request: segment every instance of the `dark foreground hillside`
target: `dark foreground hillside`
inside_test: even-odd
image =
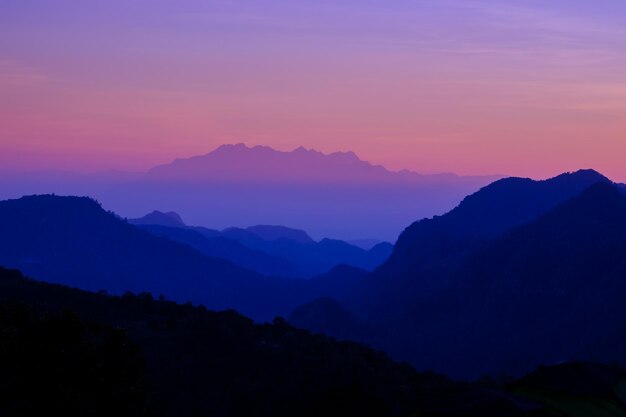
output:
[[[0,269],[0,363],[2,373],[0,414],[10,416],[36,415],[93,416],[107,415],[208,416],[553,416],[565,415],[541,403],[502,390],[452,382],[444,377],[429,373],[418,373],[409,366],[396,364],[383,354],[353,343],[340,343],[326,337],[295,329],[279,319],[270,324],[259,325],[233,311],[213,312],[203,308],[155,300],[147,295],[115,297],[26,280],[19,272]]]
[[[395,253],[384,266],[367,276],[343,296],[334,296],[335,307],[327,303],[309,303],[295,310],[291,318],[295,325],[338,337],[362,341],[382,349],[397,359],[407,361],[420,370],[431,369],[456,378],[472,380],[486,374],[524,375],[542,364],[578,360],[626,364],[626,197],[620,188],[595,171],[581,171],[542,181],[536,181],[513,178],[499,181],[466,198],[460,206],[443,216],[421,221],[409,227],[397,243]]]
[[[3,336],[0,350],[4,387],[5,411],[17,416],[47,409],[64,410],[63,415],[183,415],[187,416],[300,415],[404,415],[419,405],[422,391],[433,392],[451,385],[444,377],[418,374],[409,367],[396,365],[384,355],[352,343],[337,343],[328,338],[297,330],[277,319],[273,324],[258,325],[233,311],[217,313],[198,307],[154,300],[148,295],[113,297],[27,280],[15,271],[0,270],[0,323]],[[45,406],[39,401],[27,401],[35,398],[45,399]],[[40,381],[32,386],[28,381]]]

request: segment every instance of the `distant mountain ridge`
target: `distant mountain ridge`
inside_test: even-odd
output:
[[[283,226],[261,225],[244,228],[231,227],[221,231],[195,226],[187,226],[177,213],[165,213],[154,211],[141,218],[128,221],[155,235],[169,238],[181,243],[187,244],[207,255],[227,259],[239,265],[267,275],[275,275],[287,277],[308,278],[325,273],[337,265],[345,264],[371,270],[383,263],[391,253],[394,246],[386,242],[379,243],[368,250],[338,240],[326,239],[316,242],[304,231]]]
[[[349,271],[350,278],[325,279],[319,276],[309,279],[294,279],[285,274],[264,274],[257,272],[263,268],[293,273],[294,266],[282,257],[245,246],[224,236],[213,236],[210,229],[196,228],[182,228],[154,225],[133,225],[111,212],[105,211],[97,201],[86,197],[67,197],[44,195],[23,197],[15,200],[0,201],[0,264],[25,271],[33,278],[92,291],[104,290],[114,294],[122,294],[127,291],[148,292],[181,302],[193,301],[217,310],[233,308],[258,321],[270,320],[279,315],[286,315],[297,306],[319,297],[340,295],[366,272],[346,265],[334,266],[342,259],[358,263],[369,259],[370,253],[342,242],[329,240],[304,244],[284,239],[267,242],[250,232],[240,229],[277,251],[281,250],[306,266],[321,268],[329,278],[337,271]],[[325,264],[316,263],[316,259],[324,259],[332,256]]]
[[[208,154],[173,161],[145,172],[126,176],[109,173],[89,174],[48,172],[0,175],[0,199],[13,199],[28,195],[56,194],[90,196],[101,202],[106,207],[124,217],[135,218],[160,207],[184,214],[190,224],[209,224],[220,230],[236,225],[291,225],[307,231],[316,240],[327,237],[349,240],[373,239],[393,242],[406,225],[418,218],[428,217],[448,211],[464,197],[502,176],[467,176],[452,174],[421,174],[407,170],[393,171],[361,159],[352,152],[338,152],[327,154],[302,147],[290,152],[277,151],[267,146],[222,145]],[[371,249],[371,242],[365,242],[364,249]]]
[[[216,309],[235,308],[257,319],[270,319],[290,306],[298,297],[297,286],[292,279],[265,276],[224,259],[205,255],[190,246],[154,235],[126,222],[114,214],[106,211],[94,200],[83,197],[48,196],[30,196],[15,200],[0,201],[0,264],[21,270],[38,279],[94,291],[102,289],[119,294],[128,291],[149,291],[156,295],[161,294],[179,301],[194,301]]]
[[[0,202],[0,264],[21,268],[35,278],[94,290],[159,292],[182,302],[190,300],[218,309],[232,307],[263,321],[292,310],[299,325],[343,338],[349,337],[383,350],[424,370],[433,369],[460,378],[475,379],[486,373],[521,374],[541,364],[575,359],[626,362],[626,307],[626,194],[623,186],[592,170],[582,170],[542,181],[518,178],[501,179],[469,196],[447,214],[414,222],[401,236],[390,259],[371,273],[342,264],[311,280],[295,280],[261,274],[211,254],[234,247],[248,251],[238,253],[252,262],[267,262],[266,255],[284,254],[310,262],[338,253],[357,260],[364,251],[340,241],[326,239],[308,244],[282,238],[293,231],[270,227],[268,241],[247,229],[232,228],[221,231],[202,228],[158,226],[161,231],[149,230],[156,225],[132,225],[89,198],[38,196]],[[181,225],[183,219],[170,213],[151,213],[152,218]]]
[[[380,165],[374,165],[361,159],[353,152],[336,152],[327,154],[311,149],[300,147],[290,152],[279,151],[266,146],[249,147],[242,143],[222,145],[210,153],[185,159],[177,159],[171,163],[152,168],[146,173],[147,178],[154,179],[197,181],[210,181],[221,180],[255,182],[270,182],[287,183],[298,182],[365,183],[411,183],[460,181],[466,178],[452,173],[432,174],[420,174],[407,170],[391,171]],[[492,179],[496,176],[486,176]]]
[[[158,225],[172,227],[187,227],[179,214],[175,212],[169,212],[165,213],[156,210],[140,218],[133,219],[129,219],[129,222],[136,225]]]
[[[303,230],[294,229],[283,226],[267,225],[259,225],[255,226],[250,226],[245,229],[253,233],[268,241],[273,241],[281,239],[286,239],[295,241],[299,243],[314,243],[313,239]]]

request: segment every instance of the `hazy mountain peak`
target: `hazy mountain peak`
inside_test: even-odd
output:
[[[255,225],[247,228],[247,230],[267,241],[273,241],[281,239],[286,239],[295,241],[301,243],[312,243],[315,241],[303,230],[295,229],[284,226],[276,225]]]
[[[328,157],[337,159],[346,162],[355,163],[365,163],[372,167],[372,169],[376,167],[368,162],[362,161],[354,152],[350,151],[345,151],[347,152],[334,152],[328,155]]]
[[[139,225],[158,225],[172,227],[185,227],[186,225],[179,214],[173,211],[164,213],[156,210],[140,218],[136,219],[130,219],[129,222]]]
[[[234,144],[222,144],[212,152],[219,152],[235,150],[240,150],[251,149],[244,143],[238,143]]]
[[[223,180],[233,182],[266,183],[359,183],[375,184],[377,183],[416,184],[459,180],[458,176],[449,174],[441,175],[424,175],[406,170],[399,172],[390,171],[379,165],[374,165],[361,159],[352,151],[325,153],[301,146],[291,151],[281,151],[265,146],[256,146],[250,147],[242,143],[222,145],[210,153],[185,159],[178,159],[169,164],[158,166],[150,170],[146,175],[150,178],[197,181],[218,181]]]

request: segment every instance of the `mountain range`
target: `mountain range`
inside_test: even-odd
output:
[[[199,302],[216,309],[235,308],[255,318],[271,319],[277,314],[292,305],[294,284],[291,279],[265,276],[220,258],[206,256],[189,246],[146,232],[105,210],[94,200],[82,197],[32,196],[0,202],[0,228],[2,235],[0,242],[0,264],[21,270],[35,278],[94,291],[103,290],[118,294],[128,291],[149,291],[157,295],[162,293],[175,300]]]
[[[232,227],[219,231],[197,226],[187,226],[179,215],[173,212],[165,213],[155,211],[141,218],[128,221],[155,235],[169,238],[175,241],[189,245],[205,255],[227,259],[236,264],[267,275],[308,278],[325,273],[337,265],[344,264],[364,269],[371,270],[383,263],[390,255],[393,247],[390,243],[382,242],[368,250],[337,240],[326,239],[316,242],[304,231],[281,226],[269,225],[260,225],[243,228]]]
[[[541,181],[517,178],[501,179],[466,197],[456,208],[444,215],[415,222],[404,230],[387,261],[370,272],[354,266],[339,265],[318,276],[306,280],[261,274],[222,257],[209,256],[208,251],[228,248],[227,243],[254,253],[277,257],[266,248],[286,242],[303,247],[322,245],[301,231],[282,227],[214,230],[187,226],[177,214],[153,213],[138,223],[164,221],[167,225],[132,224],[87,198],[47,196],[35,196],[0,202],[0,264],[22,270],[34,278],[96,291],[102,289],[121,295],[125,291],[149,291],[182,302],[193,301],[214,309],[234,308],[260,321],[270,320],[277,315],[288,316],[295,325],[340,338],[358,341],[386,351],[395,359],[408,361],[420,370],[432,369],[461,379],[474,379],[485,374],[521,375],[540,365],[576,359],[625,362],[626,339],[623,325],[626,313],[621,301],[626,295],[626,198],[624,187],[589,169]],[[221,239],[204,251],[186,235],[191,233],[204,239]]]
[[[343,337],[370,331],[361,340],[390,352],[395,358],[407,360],[420,369],[434,369],[459,378],[475,378],[484,374],[508,373],[517,375],[541,364],[577,359],[599,359],[626,362],[626,338],[623,326],[626,310],[621,301],[626,295],[626,199],[622,187],[594,171],[588,170],[562,175],[543,182],[512,178],[498,181],[469,196],[456,208],[446,215],[413,223],[400,237],[389,260],[357,283],[342,299],[335,300],[344,309],[341,328],[335,323],[326,329],[316,318],[323,317],[330,303],[309,304],[306,315],[294,313],[294,322],[301,326]],[[347,327],[350,323],[358,323],[355,332]]]
[[[279,151],[266,146],[249,147],[242,143],[231,145],[223,145],[208,154],[184,159],[178,159],[168,164],[152,168],[146,174],[148,178],[172,181],[213,182],[218,181],[271,184],[276,183],[316,184],[325,183],[334,185],[338,183],[374,185],[381,183],[386,184],[414,183],[421,184],[443,184],[467,181],[471,182],[482,177],[464,177],[450,173],[424,175],[407,170],[395,172],[362,160],[353,152],[336,152],[327,154],[311,149],[300,147],[290,152]],[[484,177],[490,180],[494,177]]]
[[[179,215],[154,212],[145,217],[130,222],[102,208],[98,202],[90,198],[41,195],[0,202],[0,265],[20,269],[33,278],[92,291],[104,290],[114,294],[122,294],[127,291],[161,294],[180,302],[193,301],[214,309],[233,308],[257,320],[270,320],[279,315],[285,315],[299,304],[309,301],[316,296],[335,296],[343,294],[355,270],[360,276],[368,271],[345,264],[364,264],[371,268],[384,261],[391,251],[391,244],[381,244],[369,251],[339,241],[325,240],[314,242],[305,232],[282,227],[265,226],[246,229],[231,228],[220,232],[200,227],[185,226]],[[337,271],[347,271],[348,278],[330,281],[326,277],[337,275]],[[169,226],[149,223],[160,222]],[[312,277],[317,271],[321,276]]]
[[[576,362],[541,368],[509,384],[486,380],[479,383],[457,383],[435,373],[419,373],[408,365],[395,363],[384,354],[354,343],[341,342],[294,328],[281,319],[259,325],[233,311],[215,312],[205,308],[153,299],[149,294],[127,294],[121,297],[92,293],[27,279],[18,272],[0,268],[0,366],[2,370],[0,414],[9,416],[51,414],[71,417],[90,416],[215,416],[232,417],[244,415],[269,416],[395,416],[420,415],[446,417],[472,416],[513,417],[578,417],[581,409],[592,416],[622,416],[626,412],[624,386],[626,377],[623,369],[594,363]]]
[[[0,199],[14,199],[25,195],[46,194],[90,196],[124,217],[137,218],[156,209],[165,212],[174,211],[183,215],[190,223],[221,230],[234,225],[283,224],[309,231],[316,240],[326,237],[347,240],[374,239],[393,242],[405,226],[416,219],[442,213],[452,208],[466,195],[495,180],[499,176],[463,176],[452,174],[420,174],[406,170],[395,172],[360,159],[352,152],[323,153],[302,147],[290,152],[277,151],[267,146],[222,145],[206,155],[182,159],[138,173],[109,172],[90,174],[59,172],[9,173],[0,176]]]

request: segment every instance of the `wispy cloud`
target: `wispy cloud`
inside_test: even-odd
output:
[[[34,85],[42,83],[48,80],[48,76],[35,67],[26,65],[16,60],[8,59],[0,59],[0,86],[18,86],[20,87]]]

